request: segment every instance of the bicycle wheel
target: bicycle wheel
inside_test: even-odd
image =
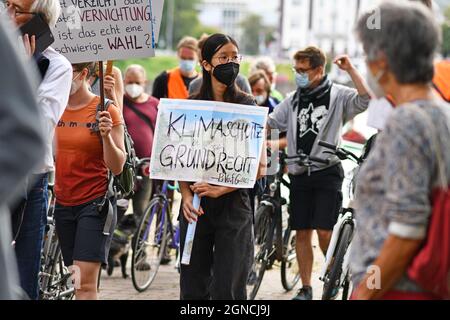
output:
[[[72,275],[68,268],[64,264],[61,250],[59,245],[57,246],[56,257],[55,262],[52,274],[55,274],[54,281],[51,286],[56,290],[57,294],[56,299],[59,300],[72,300],[75,294],[75,289],[71,283],[72,279],[71,278]]]
[[[350,243],[353,231],[353,225],[346,223],[342,228],[339,241],[333,257],[329,267],[325,275],[324,280],[324,285],[323,289],[322,300],[329,300],[333,298],[336,294],[340,287],[340,281],[342,273],[342,266],[346,252]]]
[[[41,287],[41,295],[40,299],[45,300],[72,300],[75,294],[75,289],[70,284],[71,278],[71,274],[67,267],[65,267],[63,260],[62,255],[59,244],[55,243],[53,248],[51,251],[51,256],[48,260],[50,264],[44,267],[45,277],[47,277],[45,283],[47,284]],[[49,270],[47,274],[45,270]]]
[[[251,272],[247,281],[247,294],[249,300],[254,300],[259,289],[271,255],[274,251],[273,244],[273,237],[275,228],[275,224],[273,223],[272,214],[273,211],[271,207],[263,205],[258,208],[255,219],[255,254]]]
[[[284,233],[283,242],[283,259],[281,265],[281,279],[283,287],[286,291],[291,291],[298,282],[300,278],[299,269],[296,253],[296,232],[291,230],[291,226],[288,226]]]
[[[167,239],[167,218],[168,202],[159,197],[152,200],[146,210],[137,232],[135,235],[132,258],[132,281],[135,288],[138,292],[142,292],[148,289],[155,278],[164,255],[164,250]]]

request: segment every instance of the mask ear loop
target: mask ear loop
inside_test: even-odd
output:
[[[81,75],[82,71],[80,72],[79,72],[77,76],[74,76],[76,77],[72,79],[72,81],[77,80],[77,78]]]
[[[379,82],[384,75],[385,75],[386,71],[386,70],[383,69],[381,70],[377,73],[378,74],[374,76],[375,79],[378,83],[379,85]]]

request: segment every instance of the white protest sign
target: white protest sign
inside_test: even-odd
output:
[[[57,24],[53,31],[55,42],[51,45],[56,51],[64,55],[72,63],[96,61],[117,60],[132,58],[141,58],[154,56],[154,49],[158,39],[164,0],[60,0],[62,11]]]
[[[166,99],[161,99],[159,107],[151,160],[150,173],[151,179],[184,181],[193,182],[202,181],[217,185],[241,188],[253,188],[255,183],[265,136],[265,129],[268,112],[267,108],[209,101]]]

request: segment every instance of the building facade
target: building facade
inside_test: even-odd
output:
[[[247,1],[229,0],[204,0],[202,4],[199,8],[199,16],[200,22],[204,25],[214,27],[229,35],[235,39],[240,40],[242,39],[242,32],[241,23],[249,13],[248,8]]]

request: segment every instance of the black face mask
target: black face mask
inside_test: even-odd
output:
[[[227,63],[219,65],[214,68],[213,75],[218,81],[228,86],[232,85],[237,77],[239,73],[240,65],[236,63],[232,62]]]

